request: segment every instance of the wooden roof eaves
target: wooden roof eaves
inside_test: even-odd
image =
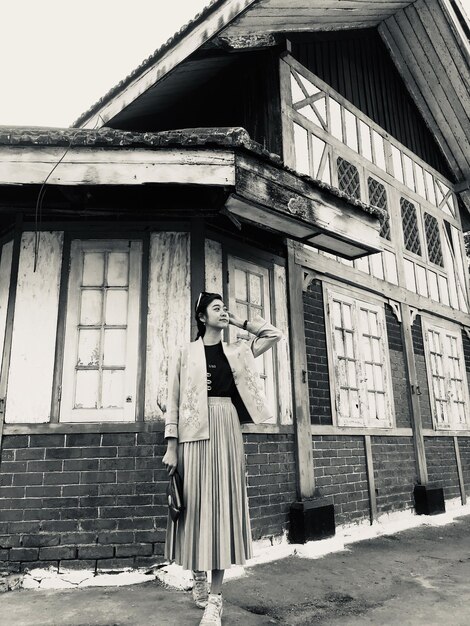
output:
[[[246,130],[240,127],[183,129],[153,133],[141,133],[115,130],[108,128],[95,129],[6,127],[0,127],[0,152],[10,148],[15,150],[19,148],[33,151],[65,148],[70,161],[74,149],[88,148],[90,150],[108,151],[114,154],[113,160],[116,164],[117,151],[143,150],[147,153],[172,149],[182,151],[186,150],[225,149],[235,155],[241,152],[256,157],[259,161],[295,177],[299,180],[299,184],[306,184],[353,206],[360,211],[375,217],[383,217],[383,212],[379,208],[369,205],[346,194],[338,189],[307,175],[301,174],[284,164],[279,156],[268,151],[259,144],[251,139]],[[48,155],[51,168],[64,151]]]
[[[224,29],[226,25],[251,5],[260,0],[213,0],[205,9],[179,31],[129,75],[114,87],[76,120],[71,126],[86,128],[98,128],[105,125],[111,118],[122,110],[158,81],[165,77],[178,65],[215,35]]]

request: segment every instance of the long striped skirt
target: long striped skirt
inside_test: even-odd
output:
[[[178,447],[178,471],[183,479],[183,495],[185,510],[175,526],[169,518],[165,550],[166,559],[173,560],[185,569],[206,571],[216,569],[227,569],[233,564],[242,565],[252,556],[251,533],[245,475],[245,461],[242,436],[237,412],[229,397],[209,397],[209,440],[182,443]]]

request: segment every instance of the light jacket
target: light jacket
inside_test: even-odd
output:
[[[203,340],[199,339],[189,343],[180,350],[170,371],[168,390],[168,409],[165,421],[165,438],[174,437],[183,442],[209,439],[208,403],[206,361]],[[280,331],[257,315],[247,326],[247,330],[256,336],[250,340],[240,339],[232,344],[222,343],[223,349],[229,363],[240,396],[253,422],[257,424],[269,420],[272,416],[268,408],[255,362],[255,358],[268,350],[284,336]]]

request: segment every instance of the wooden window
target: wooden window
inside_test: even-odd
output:
[[[89,241],[73,240],[71,247],[71,258],[69,279],[60,416],[60,421],[131,421],[135,419],[140,299],[141,243],[121,240],[109,241]]]
[[[427,374],[435,429],[457,429],[468,428],[469,416],[469,395],[465,369],[462,340],[459,328],[450,325],[445,327],[436,325],[429,320],[423,319],[423,332],[425,347]]]
[[[329,321],[329,339],[332,349],[329,350],[330,370],[335,375],[330,377],[335,404],[337,422],[339,426],[350,426],[391,427],[393,419],[390,380],[390,373],[383,306],[374,303],[356,299],[339,289],[327,288],[327,317]]]
[[[425,230],[428,254],[429,261],[439,266],[443,267],[443,258],[440,234],[438,220],[433,216],[425,212],[424,217]]]
[[[404,241],[405,248],[409,251],[417,255],[422,256],[417,214],[415,205],[403,197],[400,200]]]
[[[358,169],[352,164],[338,156],[337,162],[338,188],[353,198],[360,200],[361,199],[360,184],[360,179]]]
[[[269,269],[251,262],[243,260],[233,256],[228,256],[229,284],[229,308],[236,311],[237,315],[244,319],[250,319],[258,315],[267,321],[271,322],[271,294]],[[277,403],[273,361],[275,348],[266,352],[255,360],[261,378],[264,382],[264,389],[267,401],[274,415],[277,415]],[[229,329],[231,342],[241,338],[251,339],[253,335],[231,325]]]
[[[370,204],[379,208],[380,208],[386,212],[384,216],[380,218],[381,227],[380,232],[380,236],[385,239],[389,240],[391,239],[390,228],[390,218],[388,212],[388,208],[387,195],[385,186],[370,176],[368,179],[368,186],[369,200]]]

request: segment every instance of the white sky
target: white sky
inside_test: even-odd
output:
[[[68,126],[111,88],[124,78],[163,43],[207,5],[208,0],[0,0],[0,125],[23,125]],[[460,0],[466,11],[470,16],[470,0]]]
[[[0,0],[0,125],[68,126],[112,87],[124,78],[163,43],[205,7],[210,0]]]

